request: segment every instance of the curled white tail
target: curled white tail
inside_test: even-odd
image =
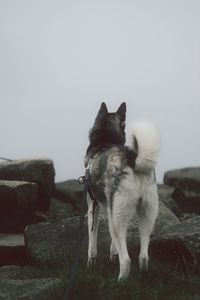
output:
[[[147,172],[155,168],[157,162],[159,157],[160,147],[160,137],[158,131],[155,126],[151,122],[147,121],[141,121],[134,124],[131,129],[131,134],[132,142],[130,146],[132,148],[138,153],[135,164],[136,162],[135,170],[141,172]]]

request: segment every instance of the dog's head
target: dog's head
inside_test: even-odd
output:
[[[103,145],[111,144],[122,145],[125,143],[125,128],[126,108],[126,104],[124,101],[119,107],[117,111],[113,113],[109,113],[107,109],[106,103],[102,103],[97,115],[93,126],[89,133],[90,147],[95,147]]]

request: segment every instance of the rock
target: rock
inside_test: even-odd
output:
[[[31,183],[19,181],[4,181],[0,180],[0,232],[4,232],[8,231],[14,227],[21,226],[23,227],[23,224],[28,224],[28,220],[34,215],[36,209],[37,193],[37,186],[35,183]]]
[[[181,213],[178,205],[174,199],[173,200],[172,195],[175,189],[174,187],[168,185],[158,184],[158,190],[159,200],[164,203],[166,207],[172,211],[175,215],[179,217]]]
[[[186,220],[196,216],[196,214],[194,213],[185,213],[181,214],[180,221],[183,222],[181,221],[186,221]]]
[[[55,198],[56,198],[65,202],[70,203],[78,212],[80,209],[80,204],[82,200],[83,194],[83,185],[79,184],[77,180],[73,180],[72,178],[72,180],[68,180],[63,182],[57,183],[55,185]]]
[[[50,208],[47,213],[47,216],[50,221],[55,220],[53,221],[61,219],[68,217],[71,217],[79,213],[75,210],[74,211],[74,206],[68,203],[66,203],[58,199],[54,198],[52,198],[51,201]]]
[[[0,234],[0,266],[15,264],[19,264],[22,265],[30,261],[25,248],[24,237],[22,234]]]
[[[0,267],[0,277],[1,279],[5,279],[12,278],[14,276],[16,278],[20,278],[21,270],[24,269],[20,266],[16,265],[8,265]]]
[[[18,300],[46,300],[61,299],[60,286],[60,281],[59,279],[47,278],[42,278],[38,279],[0,279],[0,300],[13,300],[11,299]]]
[[[158,216],[156,221],[155,226],[153,233],[153,234],[157,234],[159,232],[164,228],[168,226],[175,225],[180,223],[180,221],[172,211],[166,207],[164,203],[161,200],[159,203],[159,211]]]
[[[53,222],[36,224],[28,226],[25,231],[25,242],[27,250],[34,262],[45,263],[54,263],[65,261],[71,254],[76,252],[79,226],[79,217],[72,217]],[[160,202],[160,210],[156,225],[155,232],[160,231],[165,226],[180,223],[177,218],[172,212],[168,210],[162,202]],[[108,228],[108,222],[103,212],[100,217],[100,222],[98,238],[98,248],[105,250],[109,253],[110,242],[111,240]],[[138,244],[139,238],[137,224],[137,219],[132,227],[129,231],[129,234],[127,239],[128,245]],[[84,237],[83,244],[83,253],[87,253],[88,238],[87,229],[87,218],[85,218],[83,233]]]
[[[22,234],[0,234],[0,247],[4,247],[5,246],[10,247],[11,245],[11,247],[15,246],[13,247],[20,246],[24,246],[24,235]]]
[[[36,212],[33,217],[33,218],[29,224],[33,224],[38,223],[45,222],[49,221],[49,219],[46,213],[43,213],[39,211],[36,211]]]
[[[170,185],[181,188],[183,190],[189,190],[193,191],[200,192],[200,167],[189,167],[191,168],[186,168],[173,170],[169,171],[164,174],[164,184]]]
[[[200,266],[200,216],[196,216],[180,223],[175,225],[169,226],[162,229],[159,234],[153,237],[153,241],[152,242],[150,251],[155,258],[167,262],[172,262],[175,264],[183,264],[187,268],[194,266],[194,264]]]
[[[38,263],[55,263],[62,262],[66,261],[67,257],[76,251],[77,245],[77,241],[79,225],[79,217],[71,217],[73,218],[68,218],[57,221],[56,222],[40,223],[28,226],[25,231],[25,243],[27,251],[30,255],[33,261]],[[85,220],[84,237],[86,237],[86,222]],[[85,246],[85,239],[84,244]]]
[[[159,196],[159,200],[165,203],[165,205],[169,202],[167,201],[168,199],[171,195],[174,190],[174,187],[173,187],[169,185],[161,184],[157,184],[158,192]]]
[[[194,213],[196,214],[200,214],[200,195],[194,196],[190,195],[190,192],[188,195],[178,187],[176,187],[173,192],[171,196],[175,201],[178,207],[179,207],[179,211],[183,214],[185,213],[190,214]]]
[[[5,180],[16,180],[37,183],[38,187],[38,197],[36,205],[37,210],[48,210],[50,203],[50,199],[53,193],[54,189],[54,179],[55,173],[53,164],[52,160],[46,159],[34,159],[30,160],[20,160],[1,162],[0,165],[0,179]]]

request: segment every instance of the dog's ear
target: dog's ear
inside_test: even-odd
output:
[[[117,111],[117,114],[120,116],[121,122],[125,122],[126,114],[126,104],[124,101],[119,107]]]
[[[99,110],[96,118],[97,118],[102,115],[105,114],[109,113],[108,112],[106,104],[103,102],[102,101],[101,106]]]

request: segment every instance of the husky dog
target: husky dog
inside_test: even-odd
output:
[[[97,256],[97,238],[99,209],[102,208],[106,211],[108,216],[109,230],[111,236],[110,259],[113,261],[117,254],[119,255],[120,270],[118,279],[124,279],[129,275],[130,269],[130,258],[127,250],[126,237],[128,228],[133,218],[137,215],[141,244],[139,258],[139,266],[142,271],[148,268],[148,248],[150,236],[158,213],[158,200],[157,187],[155,179],[155,167],[159,154],[159,136],[155,127],[150,122],[142,122],[135,125],[132,131],[132,141],[130,146],[124,146],[125,140],[125,129],[126,103],[122,103],[115,113],[109,113],[106,104],[102,103],[92,128],[89,134],[89,139],[90,143],[85,156],[85,166],[89,172],[88,193],[87,197],[88,209],[88,229],[89,237],[88,260],[88,265],[93,264]]]

